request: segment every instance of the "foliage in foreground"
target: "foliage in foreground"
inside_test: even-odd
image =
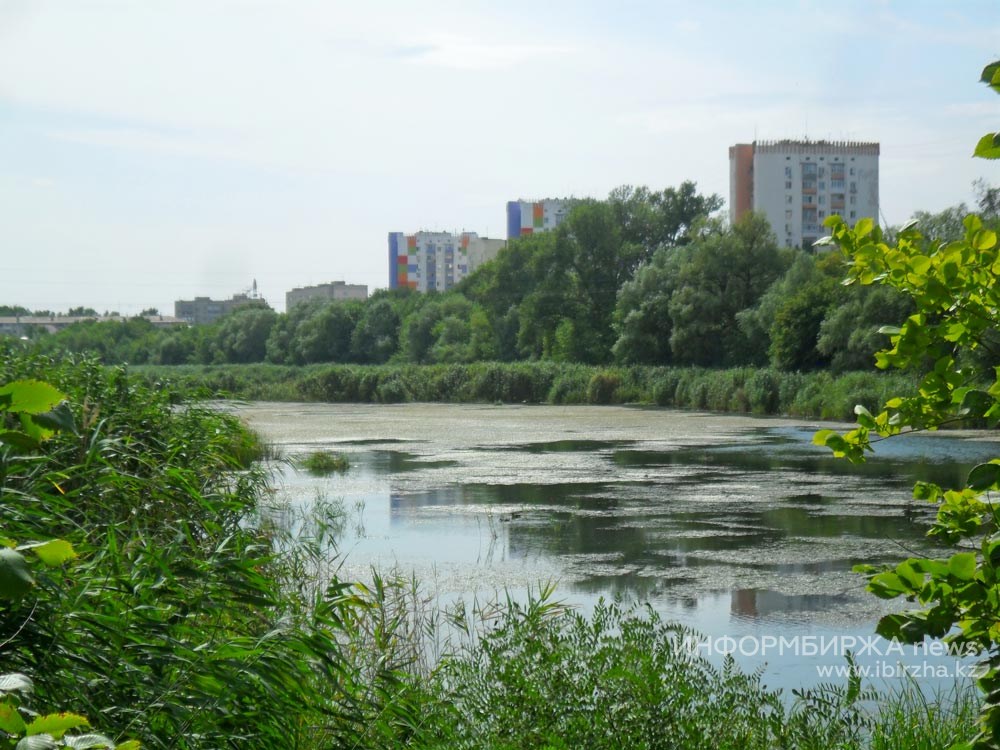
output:
[[[0,444],[0,507],[4,537],[41,555],[34,542],[64,539],[79,556],[71,565],[33,569],[22,595],[0,602],[0,674],[26,674],[34,686],[32,706],[95,718],[150,748],[297,747],[317,736],[355,737],[365,716],[381,708],[368,691],[380,684],[376,678],[357,688],[357,673],[340,643],[353,601],[340,586],[308,586],[297,574],[295,555],[275,555],[275,532],[258,523],[267,477],[243,463],[253,442],[234,417],[192,406],[175,410],[164,391],[148,389],[94,363],[17,357],[7,353],[0,361],[0,383],[46,378],[71,398],[66,405],[75,424],[33,447],[12,434],[28,430],[10,414]]]
[[[445,747],[484,750],[543,748],[638,748],[667,750],[710,747],[722,749],[789,748],[824,750],[831,748],[945,748],[962,737],[976,709],[970,691],[958,689],[943,702],[923,694],[915,683],[904,684],[894,692],[880,696],[863,688],[856,673],[845,686],[826,685],[798,693],[791,705],[762,684],[760,673],[743,673],[730,661],[715,666],[689,647],[701,637],[681,626],[663,622],[653,610],[601,601],[589,617],[562,609],[542,594],[522,605],[509,599],[486,631],[463,653],[446,660],[433,681],[439,705],[447,709],[433,718],[447,723],[433,727]]]
[[[829,242],[838,244],[850,259],[849,282],[864,285],[878,284],[897,289],[912,299],[916,310],[900,327],[889,329],[892,348],[877,355],[877,366],[926,371],[914,394],[894,397],[875,416],[862,406],[857,407],[857,428],[843,436],[831,431],[818,432],[814,440],[855,461],[863,460],[873,441],[890,437],[906,429],[934,429],[957,419],[973,418],[994,426],[1000,421],[1000,273],[1000,247],[996,233],[973,214],[964,219],[964,236],[959,240],[927,242],[915,225],[902,228],[895,242],[888,242],[869,218],[850,228],[837,216],[826,222],[831,231]],[[1000,491],[1000,462],[999,458],[973,468],[963,489],[953,490],[922,482],[914,487],[914,498],[938,504],[938,514],[929,534],[958,547],[950,558],[910,558],[890,569],[860,568],[870,575],[869,590],[883,598],[904,597],[922,608],[884,617],[877,628],[881,635],[915,643],[929,636],[948,640],[980,652],[983,656],[978,684],[984,699],[976,737],[963,748],[1000,748],[1000,522],[993,493]],[[1000,60],[985,67],[981,80],[1000,94],[1000,64]],[[976,155],[997,158],[996,134],[986,134],[976,147]]]

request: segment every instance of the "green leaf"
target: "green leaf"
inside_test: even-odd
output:
[[[975,234],[972,243],[974,248],[979,251],[989,250],[995,246],[997,242],[997,236],[994,231],[987,229],[982,229]]]
[[[115,750],[140,750],[140,742],[136,740],[131,740],[120,744],[116,746]]]
[[[837,244],[833,237],[828,235],[823,237],[819,239],[813,243],[813,247],[821,247],[835,245]]]
[[[5,547],[0,549],[0,599],[16,600],[24,596],[34,585],[34,581],[30,574],[24,557],[20,553]]]
[[[948,562],[948,568],[949,574],[960,580],[966,581],[971,580],[975,577],[977,562],[977,557],[975,553],[967,552],[969,553],[960,553],[951,557]]]
[[[867,236],[872,233],[874,226],[874,221],[868,217],[864,217],[857,222],[854,228],[855,233],[859,238]]]
[[[87,734],[70,737],[65,737],[63,741],[66,746],[78,750],[86,750],[92,748],[106,748],[112,750],[115,748],[114,742],[105,736],[97,734]]]
[[[826,446],[828,437],[838,434],[833,430],[827,429],[817,431],[814,435],[812,441],[813,444],[819,446]]]
[[[967,482],[967,486],[971,489],[982,492],[987,490],[994,489],[1000,479],[1000,464],[991,462],[978,465],[972,469],[968,476]]]
[[[872,577],[868,585],[869,590],[877,596],[881,598],[894,598],[910,591],[911,587],[902,580],[895,572],[890,571],[886,571]]]
[[[9,383],[0,389],[0,395],[6,394],[11,396],[11,400],[7,408],[10,412],[35,414],[40,414],[51,410],[62,401],[66,400],[66,395],[47,383],[35,380],[24,380]]]
[[[876,425],[875,419],[868,409],[862,405],[859,404],[854,407],[854,412],[857,417],[858,424],[870,429],[874,429]]]
[[[16,706],[9,702],[0,702],[0,730],[11,735],[19,735],[23,733],[26,725],[21,715]]]
[[[19,450],[28,451],[35,450],[39,445],[38,441],[23,432],[10,430],[0,431],[0,443],[7,445]]]
[[[49,567],[59,566],[78,557],[71,543],[64,540],[58,539],[44,542],[21,545],[17,550],[24,551],[30,550],[35,553],[44,564]]]
[[[995,159],[1000,158],[1000,133],[988,133],[981,138],[977,144],[974,151],[973,156],[988,159]]]
[[[25,737],[19,741],[15,747],[15,750],[50,750],[58,747],[52,736],[42,734]]]
[[[55,431],[69,432],[75,434],[77,433],[74,415],[68,402],[63,402],[51,410],[40,414],[32,415],[31,419],[36,424],[44,428]]]
[[[23,430],[29,437],[39,443],[50,438],[54,434],[52,430],[47,429],[39,425],[33,421],[33,415],[26,412],[21,412],[19,417]]]
[[[996,90],[1000,91],[1000,65],[1000,61],[994,61],[984,67],[979,81],[985,83]]]
[[[0,693],[7,693],[16,692],[24,694],[30,693],[33,689],[33,683],[31,679],[25,675],[20,673],[8,673],[4,674],[0,674]]]
[[[49,734],[54,740],[62,737],[66,731],[80,727],[89,726],[89,722],[85,717],[67,712],[39,716],[28,725],[25,732],[29,735]]]

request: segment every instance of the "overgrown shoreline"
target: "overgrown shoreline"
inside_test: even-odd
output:
[[[154,366],[135,367],[131,371],[150,384],[159,384],[193,396],[275,401],[382,403],[424,402],[465,403],[634,404],[725,412],[833,420],[853,420],[855,405],[862,404],[873,411],[895,394],[914,390],[918,381],[913,375],[865,371],[837,374],[824,371],[803,373],[746,367],[727,369],[683,368],[643,366],[598,366],[542,361],[525,363],[483,363],[439,365],[332,365],[286,366],[265,364]]]
[[[152,388],[121,368],[106,368],[91,360],[30,357],[0,351],[0,383],[46,380],[64,392],[73,421],[27,452],[0,439],[0,514],[3,536],[25,543],[58,537],[72,543],[80,557],[64,566],[34,572],[38,582],[24,599],[0,602],[0,674],[23,673],[36,685],[29,706],[39,711],[71,711],[90,717],[107,736],[138,741],[146,748],[293,747],[308,750],[347,747],[503,749],[575,747],[722,748],[945,748],[965,735],[975,711],[974,693],[966,685],[940,703],[909,683],[896,693],[875,694],[854,680],[805,692],[792,703],[734,664],[719,668],[678,647],[678,628],[638,605],[604,603],[588,617],[555,604],[551,591],[489,604],[483,611],[435,613],[463,631],[435,665],[421,662],[432,621],[417,582],[374,573],[375,583],[364,587],[335,577],[325,536],[337,528],[327,517],[315,517],[307,535],[293,537],[268,513],[268,477],[251,465],[264,454],[251,433],[232,416],[193,405],[161,377]],[[498,388],[518,374],[487,366],[477,373],[431,367],[437,378],[478,377]],[[345,374],[321,368],[307,374],[314,385],[347,382]],[[616,373],[587,368],[576,374],[597,389]],[[13,747],[9,723],[0,722],[0,747]],[[536,382],[572,374],[549,366]]]

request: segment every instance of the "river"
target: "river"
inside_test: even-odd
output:
[[[372,568],[412,575],[438,599],[473,596],[485,599],[555,581],[558,597],[585,610],[599,598],[617,595],[650,603],[658,611],[707,635],[698,647],[712,658],[730,649],[744,668],[763,666],[769,684],[787,688],[831,680],[828,665],[844,665],[842,652],[852,650],[877,678],[898,674],[899,653],[871,639],[877,619],[899,604],[878,600],[864,590],[864,579],[850,570],[855,563],[887,563],[918,554],[949,554],[924,537],[934,508],[909,498],[916,479],[959,487],[971,466],[1000,454],[989,433],[932,433],[894,438],[878,446],[875,456],[858,467],[810,443],[814,431],[830,424],[632,407],[413,404],[377,405],[250,403],[237,412],[292,460],[322,448],[347,454],[352,466],[346,473],[319,479],[285,465],[275,477],[280,494],[293,505],[308,505],[319,495],[342,504],[347,518],[339,536],[335,562],[342,578],[366,580]],[[907,669],[938,684],[960,668],[953,658],[906,651]]]

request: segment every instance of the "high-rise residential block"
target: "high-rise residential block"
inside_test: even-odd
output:
[[[510,201],[507,205],[507,239],[511,240],[523,236],[555,229],[568,215],[572,206],[572,201],[567,199],[545,199],[538,201]]]
[[[786,246],[809,247],[825,233],[822,224],[826,217],[836,214],[852,225],[860,218],[869,217],[879,221],[879,146],[878,142],[780,140],[730,146],[730,220],[735,223],[749,210],[761,212],[766,216],[780,243]]]
[[[389,284],[391,289],[410,287],[422,292],[430,290],[446,291],[481,265],[494,257],[507,243],[503,240],[480,237],[475,232],[456,233],[420,231],[410,235],[400,232],[393,232],[388,234],[389,260]]]

